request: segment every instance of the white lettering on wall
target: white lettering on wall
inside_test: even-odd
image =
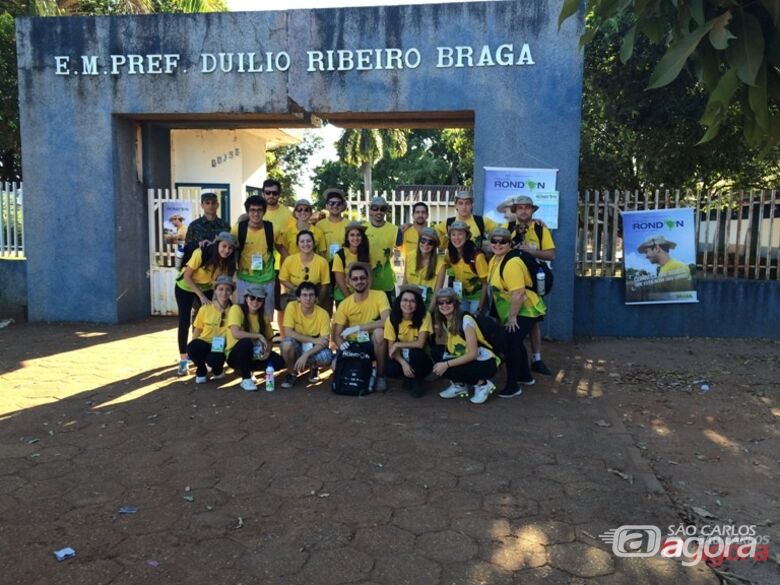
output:
[[[55,75],[69,75],[70,73],[68,67],[69,62],[70,58],[66,56],[55,56]]]

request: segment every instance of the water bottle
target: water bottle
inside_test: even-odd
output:
[[[537,292],[540,296],[544,296],[546,290],[545,286],[545,281],[546,277],[544,271],[540,266],[536,274],[537,288]]]
[[[372,370],[368,386],[368,390],[370,393],[373,389],[375,385],[377,375],[377,371],[376,367],[373,367]]]
[[[184,247],[180,245],[176,247],[174,264],[176,269],[181,269],[184,255]]]
[[[265,371],[265,390],[268,392],[273,392],[275,389],[274,368],[270,361]]]

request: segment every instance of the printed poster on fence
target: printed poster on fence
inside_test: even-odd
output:
[[[698,301],[695,283],[696,255],[694,210],[689,208],[623,212],[623,233],[626,304],[692,303]]]
[[[508,198],[523,195],[530,196],[539,209],[534,213],[534,218],[541,219],[551,229],[558,229],[558,194],[556,190],[557,169],[506,168],[498,167],[484,167],[485,173],[485,191],[483,215],[501,224],[506,223],[508,219],[504,214],[496,211],[498,205]]]
[[[167,243],[174,245],[183,245],[186,236],[187,228],[193,219],[193,203],[189,201],[164,201],[162,208],[163,226],[164,238]]]

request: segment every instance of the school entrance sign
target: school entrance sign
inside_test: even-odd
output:
[[[546,332],[560,339],[571,338],[573,323],[573,273],[583,53],[577,47],[580,24],[568,21],[558,32],[557,19],[561,2],[521,1],[246,13],[17,19],[17,34],[28,268],[28,310],[30,320],[82,320],[112,323],[149,315],[147,188],[171,184],[171,130],[186,128],[267,128],[315,126],[322,119],[344,126],[389,127],[475,127],[475,209],[481,208],[485,166],[559,169],[557,186],[560,196],[556,280]]]

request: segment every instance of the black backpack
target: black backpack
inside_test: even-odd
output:
[[[488,343],[485,346],[503,359],[507,352],[508,346],[507,335],[505,327],[495,318],[489,315],[482,314],[478,315],[472,315],[464,311],[463,316],[470,315],[475,321],[482,335]],[[461,336],[465,337],[465,333],[461,330]]]
[[[372,364],[372,357],[366,352],[353,350],[349,348],[340,352],[336,360],[336,366],[333,376],[332,391],[337,394],[353,396],[362,396],[374,391],[371,386]]]
[[[547,263],[543,261],[539,261],[529,253],[521,250],[512,250],[504,256],[499,267],[499,274],[502,281],[505,266],[508,261],[513,258],[520,258],[525,264],[531,276],[532,282],[531,290],[538,293],[537,272],[541,269],[545,275],[545,292],[539,296],[545,296],[549,294],[553,287],[553,274]]]
[[[248,230],[249,219],[238,222],[238,233],[239,255],[245,246]],[[274,248],[274,242],[273,225],[270,221],[263,220],[263,225],[265,232],[268,252],[273,254]]]

